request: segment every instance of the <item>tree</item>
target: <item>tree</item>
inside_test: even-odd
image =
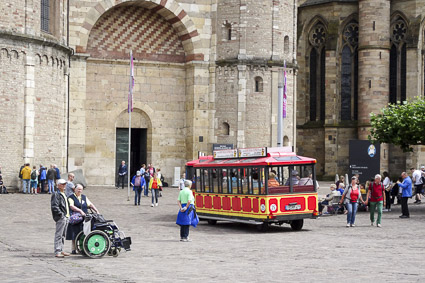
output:
[[[375,142],[392,144],[397,145],[405,152],[413,151],[412,145],[425,145],[425,102],[424,98],[418,98],[415,100],[409,102],[405,101],[401,104],[391,104],[387,107],[382,109],[380,114],[371,114],[371,132],[368,139],[373,143]]]

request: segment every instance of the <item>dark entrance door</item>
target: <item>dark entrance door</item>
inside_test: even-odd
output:
[[[140,169],[142,164],[146,164],[147,158],[147,129],[137,129],[131,128],[131,156],[130,173],[130,177],[135,176],[136,171]],[[128,166],[128,128],[117,128],[116,131],[116,179],[115,177],[116,183],[118,178],[118,169],[123,159]]]

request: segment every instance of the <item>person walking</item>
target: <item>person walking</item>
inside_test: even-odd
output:
[[[88,212],[88,208],[92,209],[95,213],[99,214],[99,211],[97,209],[84,194],[82,194],[83,190],[83,186],[79,183],[75,188],[75,192],[67,199],[72,213],[80,213],[84,219],[84,218]],[[74,224],[69,224],[66,234],[66,240],[72,240],[72,254],[76,254],[76,237],[83,229],[83,225],[84,221],[80,221],[82,222]]]
[[[131,183],[132,187],[133,185],[133,190],[135,193],[134,205],[140,205],[140,202],[142,190],[144,190],[146,186],[145,180],[140,171],[137,171],[135,176],[133,176]]]
[[[51,164],[49,169],[47,171],[46,178],[47,176],[48,184],[48,193],[51,194],[51,193],[55,192],[55,184],[56,174],[57,174],[55,169],[54,168],[53,164]]]
[[[149,185],[149,189],[151,190],[152,198],[152,202],[151,207],[156,206],[158,206],[158,202],[159,190],[162,185],[161,181],[158,177],[156,172],[155,172],[150,180]]]
[[[51,209],[53,218],[56,223],[56,226],[54,242],[54,249],[55,257],[62,258],[71,254],[64,252],[64,241],[67,229],[69,216],[69,207],[67,199],[65,193],[66,180],[62,179],[58,179],[58,192],[53,192],[51,199]]]
[[[355,227],[355,221],[358,205],[359,199],[364,205],[365,203],[362,198],[361,194],[360,189],[357,183],[357,177],[353,176],[351,179],[351,185],[347,186],[345,189],[340,202],[341,206],[344,201],[348,214],[347,212],[347,222],[346,227]]]
[[[412,179],[415,189],[415,200],[416,198],[415,204],[419,204],[421,203],[421,199],[423,186],[422,178],[422,174],[421,170],[415,170],[415,168],[411,168],[410,170],[412,174]]]
[[[44,193],[45,191],[47,175],[47,170],[44,166],[40,164],[40,168],[39,170],[41,193]]]
[[[403,177],[403,182],[397,181],[398,186],[402,189],[401,205],[402,211],[402,215],[398,216],[401,218],[410,218],[410,215],[408,207],[408,199],[412,197],[412,181],[410,177],[409,177],[405,171],[401,175],[402,179]]]
[[[144,175],[141,175],[144,177],[145,181],[146,184],[150,184],[151,175],[150,174],[148,169],[147,167],[144,171]],[[148,197],[148,193],[149,189],[148,186],[146,186],[144,192],[144,196],[147,197]],[[144,169],[143,165],[142,167]],[[144,165],[146,164],[142,164]]]
[[[120,182],[122,185],[122,189],[124,189],[125,179],[125,177],[128,173],[127,164],[126,166],[125,161],[122,161],[120,167],[119,165],[118,174],[118,180],[116,189],[118,189],[120,185]]]
[[[383,179],[384,177],[383,183],[385,190],[385,197],[386,203],[384,211],[390,212],[391,210],[391,192],[393,183],[391,181],[389,175],[387,171],[384,171],[383,174]]]
[[[377,227],[381,228],[381,223],[383,206],[386,202],[385,188],[381,181],[381,175],[377,174],[376,176],[375,174],[374,182],[371,183],[368,190],[365,204],[368,205],[369,202],[370,206],[370,210],[369,208],[370,214],[371,226],[374,226],[375,219],[374,217],[376,208],[378,212],[377,222],[376,223]]]
[[[39,173],[35,166],[33,166],[33,169],[31,173],[31,184],[30,186],[31,190],[31,194],[37,194],[38,180]]]
[[[26,194],[30,194],[30,189],[31,171],[30,164],[28,163],[26,163],[24,167],[24,168],[21,169],[20,173],[22,177],[23,189],[23,193]]]
[[[177,217],[176,224],[180,226],[180,241],[185,242],[190,242],[189,234],[189,230],[190,226],[196,227],[199,221],[199,219],[196,214],[196,210],[194,204],[194,198],[193,193],[191,190],[192,182],[189,180],[185,180],[184,185],[184,189],[179,192],[178,200],[179,210]]]
[[[179,189],[182,190],[183,190],[185,186],[184,183],[186,179],[186,175],[187,174],[183,173],[179,182]]]

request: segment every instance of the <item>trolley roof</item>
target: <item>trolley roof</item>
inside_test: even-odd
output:
[[[199,159],[188,162],[186,166],[192,166],[197,168],[204,167],[236,167],[259,166],[269,166],[290,165],[309,164],[313,164],[317,162],[316,159],[296,155],[291,148],[286,147],[274,148],[264,148],[233,149],[231,150],[224,150],[214,151],[214,156],[204,156]]]

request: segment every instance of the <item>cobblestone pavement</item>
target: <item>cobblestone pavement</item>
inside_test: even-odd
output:
[[[126,190],[111,188],[90,187],[84,192],[95,204],[106,218],[115,220],[122,231],[133,240],[132,251],[122,253],[116,258],[106,256],[100,259],[90,259],[80,256],[58,259],[53,257],[54,224],[50,210],[50,195],[28,195],[18,194],[0,195],[0,221],[1,225],[0,242],[1,282],[188,282],[248,282],[259,281],[286,282],[291,281],[302,282],[342,280],[349,282],[423,282],[425,275],[423,270],[424,256],[423,244],[425,232],[425,205],[410,205],[411,219],[399,219],[400,206],[395,206],[392,211],[383,215],[383,228],[371,227],[368,213],[359,212],[356,228],[345,228],[345,215],[322,217],[316,220],[306,220],[303,231],[293,232],[288,226],[274,227],[267,233],[258,232],[253,226],[223,222],[211,227],[204,221],[195,229],[191,228],[192,243],[179,243],[179,229],[175,222],[177,210],[176,200],[178,192],[176,188],[166,188],[158,207],[150,207],[150,198],[142,198],[142,206],[134,207],[132,196],[128,202]],[[326,185],[322,184],[321,194],[327,193]],[[65,247],[69,252],[71,244],[67,241]]]

